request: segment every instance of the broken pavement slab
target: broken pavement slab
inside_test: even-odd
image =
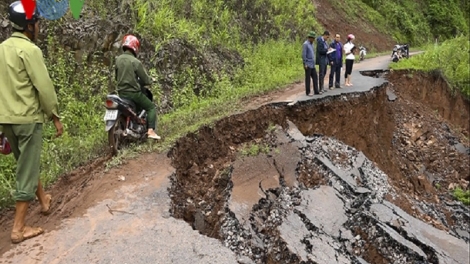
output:
[[[279,174],[269,158],[264,154],[260,154],[252,157],[246,157],[239,159],[234,163],[232,175],[231,179],[233,183],[233,187],[229,202],[229,209],[234,212],[240,222],[246,221],[249,217],[253,205],[258,203],[259,199],[265,197],[264,193],[259,189],[260,180],[263,190],[280,187],[279,178]],[[253,166],[257,168],[257,170],[252,170]]]
[[[357,185],[354,179],[345,171],[335,166],[329,159],[324,156],[317,155],[315,158],[323,164],[333,173],[343,181],[353,190],[357,189]]]
[[[463,240],[455,237],[442,230],[440,230],[411,216],[398,207],[384,200],[383,204],[375,204],[371,205],[370,211],[375,215],[378,221],[385,223],[389,223],[397,219],[404,224],[399,227],[406,235],[408,240],[419,241],[422,245],[432,249],[436,253],[439,263],[448,264],[466,264],[470,263],[469,250],[469,244]]]
[[[306,247],[307,245],[302,241],[306,238],[310,236],[310,233],[301,219],[298,215],[291,211],[286,217],[282,224],[278,228],[279,232],[282,239],[287,245],[288,250],[293,253],[299,257],[301,261],[307,262],[312,258],[311,254],[307,252]]]
[[[347,264],[351,263],[350,259],[346,256],[337,252],[341,245],[328,235],[322,234],[313,234],[309,231],[300,217],[293,212],[290,212],[279,228],[280,236],[286,244],[289,251],[296,255],[304,262],[314,261],[314,263],[323,264],[330,264],[333,258],[337,261],[334,263]]]
[[[343,224],[348,220],[348,216],[346,214],[343,201],[338,197],[339,193],[332,187],[328,186],[321,186],[318,188],[313,190],[311,189],[303,191],[301,193],[302,200],[300,205],[295,208],[303,214],[304,214],[308,221],[316,227],[332,237],[339,238],[340,236],[340,230]]]
[[[277,154],[276,151],[273,155],[273,158],[275,161],[284,178],[285,183],[287,187],[294,187],[298,185],[297,179],[296,172],[297,167],[301,160],[301,154],[298,147],[290,142],[289,138],[286,136],[285,132],[280,129],[276,129],[275,134],[278,144],[277,149]]]
[[[297,127],[294,123],[289,120],[287,120],[288,127],[287,132],[288,135],[295,141],[301,144],[302,147],[304,147],[307,145],[306,138]]]

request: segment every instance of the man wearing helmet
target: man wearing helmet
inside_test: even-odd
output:
[[[16,202],[16,211],[10,240],[15,244],[43,233],[43,229],[39,227],[33,227],[25,225],[25,220],[29,203],[37,196],[41,205],[43,214],[50,214],[51,196],[45,194],[39,179],[40,173],[40,156],[42,148],[42,126],[45,121],[52,119],[57,131],[56,137],[63,133],[63,127],[59,119],[57,98],[55,90],[45,65],[42,52],[39,47],[34,44],[37,38],[39,31],[38,15],[35,11],[31,17],[27,17],[21,1],[16,1],[9,6],[8,14],[13,30],[12,36],[0,44],[0,71],[3,75],[0,79],[0,125],[5,135],[8,139],[14,156],[17,161],[16,178],[16,189],[13,195]]]
[[[147,114],[148,130],[148,138],[160,140],[160,136],[155,133],[156,123],[156,108],[154,103],[143,93],[141,85],[144,86],[152,84],[152,80],[145,70],[141,62],[136,58],[140,48],[140,42],[134,35],[126,35],[123,39],[122,44],[123,54],[117,57],[116,62],[116,68],[117,92],[120,97],[133,101],[136,105],[146,110]]]

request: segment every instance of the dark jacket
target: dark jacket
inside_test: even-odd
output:
[[[329,61],[333,61],[338,65],[342,66],[343,58],[344,57],[343,50],[343,44],[340,42],[338,42],[340,46],[340,47],[339,51],[336,46],[336,40],[334,40],[329,46],[334,49],[336,49],[335,51],[329,54],[328,53],[328,57]],[[338,62],[337,57],[337,53],[340,52],[341,54],[341,58]]]
[[[327,54],[328,48],[328,43],[325,41],[324,41],[322,36],[318,36],[316,40],[317,40],[316,55],[316,64],[318,65],[323,64],[321,65],[328,64],[328,58]]]
[[[141,85],[149,85],[153,82],[150,77],[145,70],[141,62],[131,53],[131,52],[127,51],[117,57],[116,62],[116,77],[117,85],[116,89],[118,93],[127,92],[137,92],[141,91]]]

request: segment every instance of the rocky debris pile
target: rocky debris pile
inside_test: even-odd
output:
[[[467,142],[461,142],[457,136],[458,129],[452,129],[435,113],[431,113],[418,103],[400,98],[394,105],[397,124],[392,141],[392,146],[399,161],[397,165],[405,177],[392,179],[394,187],[401,190],[400,195],[404,197],[411,202],[411,209],[406,212],[414,211],[413,215],[438,228],[449,232],[469,242],[469,233],[464,230],[469,230],[470,214],[467,207],[460,202],[454,200],[449,194],[456,188],[468,191],[470,178],[469,172],[470,168],[470,149]],[[413,114],[409,114],[411,109]],[[434,118],[429,116],[434,114]]]
[[[195,211],[203,208],[197,205],[202,201],[211,205],[212,211],[206,209],[196,217],[203,228],[195,227],[203,234],[222,240],[225,245],[240,256],[240,263],[329,263],[333,260],[340,263],[468,263],[470,214],[467,207],[453,197],[448,188],[465,187],[469,164],[468,155],[461,150],[468,144],[455,128],[443,125],[442,119],[423,105],[405,100],[395,86],[380,86],[368,93],[347,95],[306,102],[297,109],[284,109],[280,104],[267,106],[229,118],[180,141],[172,156],[177,170],[172,189],[173,215],[194,225]],[[215,173],[202,174],[197,173],[213,163]],[[222,181],[217,180],[225,168],[231,168]],[[332,135],[342,141],[317,134],[319,132]],[[395,95],[394,100],[385,92],[385,88]],[[271,125],[280,124],[282,128]]]
[[[468,263],[468,253],[469,241],[429,225],[418,219],[411,216],[395,205],[383,199],[387,195],[395,196],[395,189],[388,183],[387,175],[379,169],[361,152],[334,139],[318,135],[311,137],[304,137],[289,121],[289,129],[285,132],[278,127],[275,133],[277,137],[276,142],[269,142],[275,148],[280,141],[295,145],[302,156],[297,169],[299,175],[310,175],[314,170],[324,184],[315,186],[304,176],[298,178],[299,182],[291,188],[282,183],[279,187],[261,191],[264,195],[251,209],[249,219],[243,219],[226,207],[221,219],[220,237],[225,245],[240,256],[239,263]],[[468,226],[460,232],[468,232]],[[439,209],[428,207],[430,211]],[[278,177],[283,177],[281,172]]]

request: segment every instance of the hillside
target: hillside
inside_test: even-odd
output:
[[[155,147],[159,148],[168,147],[176,138],[204,123],[236,109],[238,100],[274,89],[298,79],[304,74],[300,67],[300,46],[307,31],[314,30],[319,34],[326,29],[344,36],[351,32],[357,36],[356,43],[365,45],[371,51],[387,51],[397,41],[420,45],[438,36],[442,38],[451,37],[459,31],[468,31],[468,22],[462,13],[470,7],[465,1],[447,1],[443,8],[438,0],[424,2],[408,0],[394,1],[350,0],[346,1],[332,0],[299,0],[293,1],[271,0],[197,0],[193,1],[173,0],[150,1],[138,0],[115,1],[87,0],[80,20],[73,20],[70,14],[58,21],[45,21],[42,25],[40,46],[43,50],[58,93],[66,133],[59,140],[51,140],[54,131],[50,125],[46,127],[44,144],[42,177],[47,184],[74,168],[102,155],[106,136],[102,128],[103,97],[113,86],[112,66],[114,57],[118,54],[120,38],[127,33],[134,33],[142,39],[141,57],[153,76],[157,77],[159,84],[152,88],[159,106],[159,129],[164,136],[164,142]],[[12,157],[0,157],[0,205],[10,204],[9,192],[13,183],[15,166]],[[10,33],[6,13],[1,13],[0,18],[0,40],[4,40]],[[10,1],[2,0],[0,6],[4,11]],[[463,11],[457,6],[464,6]]]

